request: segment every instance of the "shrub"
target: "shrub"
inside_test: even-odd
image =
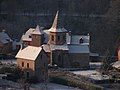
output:
[[[37,77],[33,76],[31,77],[27,79],[26,78],[26,82],[30,83],[34,83],[34,84],[38,83],[38,81]]]

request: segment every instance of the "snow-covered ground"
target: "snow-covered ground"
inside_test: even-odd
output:
[[[77,75],[82,75],[86,77],[88,77],[95,80],[102,80],[109,79],[109,76],[105,75],[101,75],[100,72],[99,72],[95,70],[86,70],[82,71],[73,71],[71,72]]]
[[[102,64],[102,62],[90,62],[89,65],[90,65],[90,69],[100,69]]]
[[[32,85],[33,88],[36,88],[36,90],[41,90],[39,89],[44,90],[83,90],[81,89],[76,88],[63,85],[52,83],[47,83],[47,85],[43,84],[45,83],[42,83],[38,84]]]
[[[45,86],[45,83],[39,83],[37,84],[31,84],[30,86],[30,90],[83,90],[81,89],[76,88],[63,85],[52,83],[47,83]],[[22,84],[11,81],[6,80],[2,79],[0,79],[0,90],[24,90],[23,87],[23,85]]]
[[[1,62],[5,64],[11,63],[12,64],[16,64],[16,59],[0,59],[0,63]]]

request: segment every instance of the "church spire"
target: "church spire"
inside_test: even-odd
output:
[[[39,35],[43,34],[43,32],[40,27],[38,24],[32,34],[39,34]]]
[[[63,19],[59,17],[59,11],[57,11],[54,21],[50,30],[52,32],[66,32],[66,31],[63,27],[62,20]]]
[[[59,11],[57,11],[55,18],[53,23],[52,28],[57,28],[58,21],[58,17]]]

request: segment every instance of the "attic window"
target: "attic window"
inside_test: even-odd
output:
[[[84,42],[84,41],[82,37],[79,41],[80,44]]]
[[[30,36],[29,34],[29,38],[32,38],[31,34]]]

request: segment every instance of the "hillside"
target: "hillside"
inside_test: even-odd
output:
[[[120,25],[119,20],[120,14],[119,16],[120,10],[120,1],[118,0],[71,0],[0,0],[0,30],[5,29],[9,34],[11,36],[14,38],[18,38],[19,39],[24,32],[31,27],[35,27],[38,23],[40,26],[44,26],[45,28],[49,28],[52,24],[55,14],[58,9],[60,10],[60,16],[64,18],[63,21],[64,26],[67,30],[71,30],[73,34],[85,34],[90,33],[91,39],[91,51],[94,52],[98,52],[103,54],[106,50],[106,49],[110,49],[114,47],[116,47],[116,41],[118,37],[120,34]],[[115,49],[116,48],[112,49],[115,50]]]

